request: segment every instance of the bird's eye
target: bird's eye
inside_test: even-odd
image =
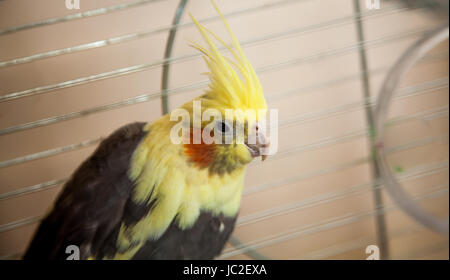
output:
[[[223,133],[227,133],[231,130],[230,125],[223,121],[219,121],[221,122],[217,122],[216,126],[218,130],[222,132]]]

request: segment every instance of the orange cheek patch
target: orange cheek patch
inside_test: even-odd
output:
[[[200,168],[205,168],[209,166],[214,159],[215,149],[215,143],[207,144],[203,142],[201,135],[202,130],[198,129],[193,129],[195,130],[191,132],[189,144],[184,144],[185,150],[185,154],[190,158],[192,162],[196,163]],[[199,133],[201,143],[197,144],[194,144],[193,137],[194,132]]]

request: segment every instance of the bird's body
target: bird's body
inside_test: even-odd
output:
[[[221,114],[227,109],[267,109],[260,84],[253,69],[243,53],[235,37],[222,17],[233,40],[232,45],[236,52],[214,35],[212,35],[231,51],[236,61],[231,63],[221,55],[209,36],[211,32],[194,20],[210,49],[194,46],[205,54],[210,73],[211,84],[207,93],[180,107],[192,118],[187,124],[191,129],[187,137],[189,141],[180,143],[173,140],[172,132],[177,125],[168,114],[151,123],[133,123],[119,129],[103,141],[94,153],[78,168],[64,187],[53,208],[40,225],[25,255],[24,259],[67,259],[66,248],[71,245],[78,245],[81,259],[212,259],[220,253],[233,230],[240,204],[246,165],[255,157],[260,155],[259,148],[262,143],[251,144],[248,140],[249,130],[258,129],[256,121],[243,114],[224,121],[214,119],[212,123],[223,135],[237,137],[233,127],[245,124],[245,144],[234,140],[230,143],[214,142],[208,143],[202,138],[200,142],[192,141],[196,130],[202,132],[208,128],[206,123],[195,124],[195,101],[202,104],[201,114],[213,109]]]
[[[156,239],[137,241],[126,238],[118,239],[123,224],[133,229],[145,216],[152,220],[151,209],[155,204],[164,203],[157,199],[149,203],[144,199],[140,203],[131,196],[138,186],[129,177],[129,164],[132,160],[134,151],[141,145],[145,145],[146,141],[162,145],[161,141],[151,141],[152,133],[144,130],[146,123],[134,123],[122,127],[102,142],[92,156],[83,163],[66,185],[52,211],[44,220],[40,226],[25,258],[64,259],[68,257],[64,249],[71,245],[80,246],[80,259],[93,258],[120,259],[124,258],[151,259],[209,259],[215,257],[221,250],[233,229],[237,211],[226,216],[223,212],[215,214],[205,210],[184,208],[185,210],[175,214],[158,214],[167,219],[156,219],[159,227],[144,223],[149,226],[139,236],[156,235],[155,228],[167,227],[163,234]],[[152,173],[148,175],[158,180],[165,181],[169,184],[174,184],[173,188],[183,190],[184,194],[171,194],[175,196],[189,196],[189,188],[201,188],[200,173],[207,173],[206,169],[189,168],[185,166],[187,172],[180,172],[180,160],[175,160],[173,165],[167,162],[163,165],[167,172],[159,180]],[[186,211],[199,211],[198,216],[187,231],[181,228],[174,215],[195,215]],[[165,147],[163,157],[170,162],[170,150],[180,154],[181,150]],[[117,244],[137,242],[135,247],[124,247],[122,251]],[[236,193],[233,197],[240,197],[242,181],[234,187]],[[167,205],[164,210],[170,212],[170,206],[181,210],[180,205]],[[173,204],[175,199],[168,194],[166,203]],[[207,181],[203,188],[211,189]],[[185,178],[176,178],[174,172]],[[230,187],[223,183],[222,188]],[[187,182],[183,187],[181,181]],[[155,153],[156,158],[162,157]],[[181,202],[183,197],[176,199]],[[149,188],[145,191],[153,191]]]

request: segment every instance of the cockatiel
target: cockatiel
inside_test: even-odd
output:
[[[194,141],[174,143],[169,135],[177,122],[172,121],[168,113],[152,123],[133,123],[120,128],[102,142],[93,154],[78,168],[64,187],[53,208],[40,225],[23,259],[67,259],[66,248],[71,245],[79,246],[80,259],[211,259],[218,256],[233,231],[239,209],[246,165],[261,154],[261,148],[269,146],[262,133],[257,133],[261,117],[251,118],[245,114],[234,117],[231,122],[221,121],[211,123],[225,135],[234,132],[237,125],[245,127],[243,144],[234,139],[231,143],[216,141],[209,144],[202,140],[197,145]],[[202,121],[198,127],[193,122],[194,101],[201,102],[202,110],[214,109],[223,114],[226,109],[255,110],[268,110],[259,80],[222,14],[213,3],[231,37],[231,46],[226,43],[191,17],[207,44],[206,48],[193,44],[195,48],[203,53],[209,70],[210,85],[203,95],[181,106],[190,116],[190,139],[196,129],[202,131],[210,124]],[[232,55],[232,59],[221,54],[214,40],[227,48]],[[249,140],[250,131],[256,131],[256,140],[252,145]]]

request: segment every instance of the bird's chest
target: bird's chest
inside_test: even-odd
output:
[[[176,221],[179,227],[183,229],[192,227],[197,220],[200,213],[209,212],[216,216],[235,217],[239,209],[243,185],[243,171],[232,174],[234,175],[209,177],[205,178],[205,174],[198,172],[185,177],[182,195],[177,213],[177,217]]]
[[[216,244],[223,245],[231,232],[239,208],[243,183],[244,169],[237,170],[231,174],[220,176],[210,176],[207,170],[194,168],[183,162],[166,162],[166,166],[174,167],[158,170],[164,165],[156,164],[152,159],[146,163],[153,168],[145,168],[137,179],[138,183],[135,188],[132,201],[140,210],[147,201],[151,202],[152,207],[145,207],[146,211],[137,222],[121,227],[117,243],[120,253],[113,258],[128,258],[132,256],[140,256],[140,251],[148,252],[147,246],[151,243],[152,255],[169,251],[177,252],[181,256],[176,258],[185,258],[183,251],[196,252],[204,246],[215,247],[214,253],[221,250]],[[188,258],[196,258],[194,253],[187,253]],[[163,174],[163,177],[158,177],[158,174]],[[170,252],[171,258],[175,258]]]

